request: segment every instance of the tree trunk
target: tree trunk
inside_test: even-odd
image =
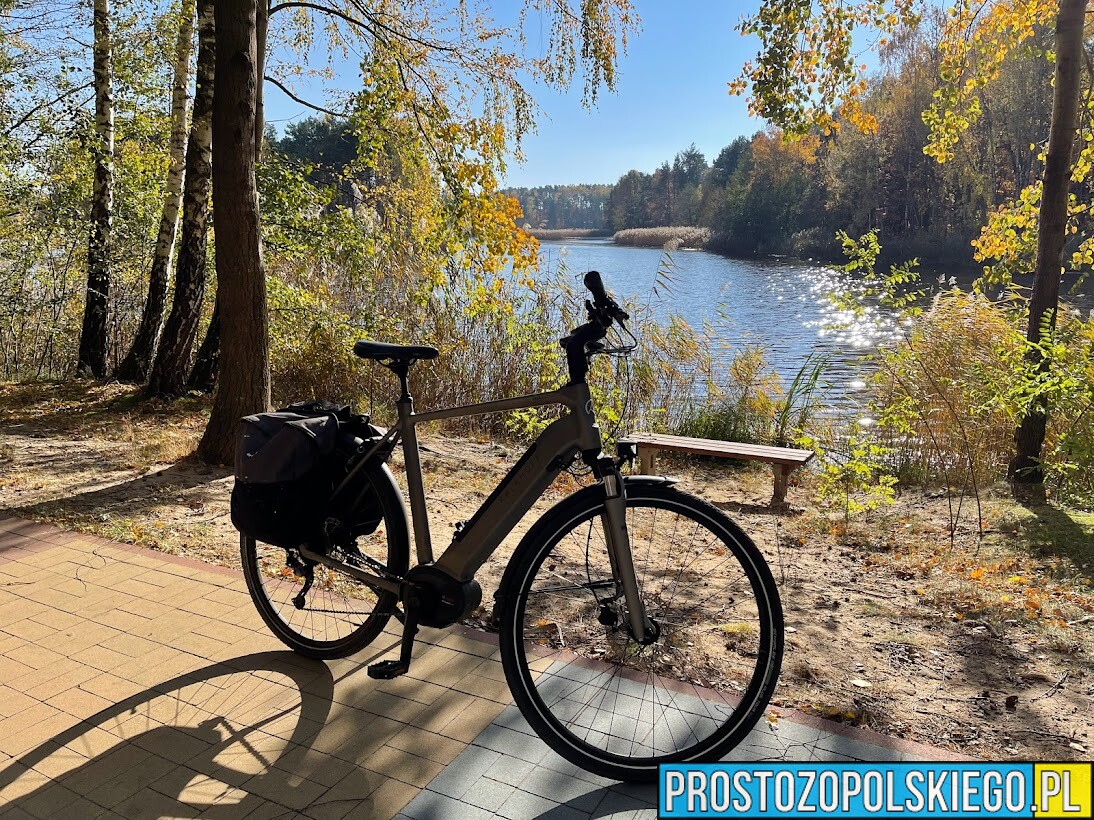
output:
[[[220,312],[221,353],[218,383],[210,419],[197,451],[207,462],[224,464],[232,462],[239,417],[268,409],[270,397],[269,354],[266,295],[255,168],[255,133],[257,93],[261,78],[257,72],[256,0],[217,0],[215,7],[216,29],[216,90],[213,109],[213,184],[215,200],[214,219]]]
[[[109,295],[111,283],[111,236],[113,204],[114,110],[112,80],[112,55],[109,0],[93,0],[93,83],[95,91],[95,135],[93,151],[95,164],[90,213],[90,229],[88,249],[86,299],[78,355],[77,372],[99,378],[106,376],[107,363],[109,308]]]
[[[214,303],[214,307],[205,338],[198,351],[188,383],[189,389],[211,394],[215,387],[218,367],[220,348],[220,333],[219,298]]]
[[[1042,327],[1055,328],[1067,225],[1073,146],[1077,131],[1077,114],[1083,52],[1083,27],[1088,0],[1062,0],[1057,18],[1055,79],[1052,114],[1039,217],[1036,267],[1030,300],[1027,340],[1035,345],[1042,341]],[[1016,454],[1009,466],[1008,474],[1015,483],[1041,485],[1045,479],[1040,457],[1046,430],[1048,407],[1046,397],[1040,396],[1033,401],[1016,432]],[[1033,348],[1034,364],[1044,373],[1052,364]]]
[[[167,176],[160,225],[150,273],[148,294],[137,333],[130,351],[119,367],[116,375],[119,380],[140,383],[144,382],[148,377],[165,313],[172,253],[175,243],[182,192],[187,144],[187,111],[190,64],[193,52],[195,0],[183,0],[173,71],[170,146],[170,164]]]
[[[264,77],[270,0],[257,0],[256,7],[256,33],[257,65],[256,72],[257,80],[255,130],[255,158],[256,164],[261,157],[264,134]]]
[[[215,52],[213,0],[198,0],[199,45],[193,116],[186,153],[185,189],[183,200],[183,220],[172,305],[152,368],[148,389],[150,395],[176,397],[184,394],[205,293],[208,225],[212,167],[211,147]]]

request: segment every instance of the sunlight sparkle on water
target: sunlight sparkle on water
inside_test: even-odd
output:
[[[564,258],[564,270],[574,284],[584,270],[599,269],[608,287],[620,296],[650,307],[655,315],[678,314],[697,330],[706,327],[717,338],[714,359],[728,367],[734,352],[747,345],[761,346],[767,362],[787,384],[814,353],[827,359],[824,382],[834,388],[826,391],[826,407],[849,409],[859,404],[867,387],[865,374],[874,368],[862,356],[900,336],[899,319],[877,304],[866,304],[863,311],[846,310],[834,303],[832,296],[862,288],[844,271],[790,259],[733,259],[704,252],[662,254],[661,249],[616,246],[609,239],[541,242],[541,266],[553,271]],[[671,258],[669,287],[654,290],[666,258]]]

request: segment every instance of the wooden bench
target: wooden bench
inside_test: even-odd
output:
[[[809,462],[814,456],[813,451],[697,438],[639,432],[627,438],[637,444],[641,474],[650,474],[654,471],[657,452],[664,450],[772,463],[774,475],[774,488],[772,504],[778,505],[785,503],[788,474]]]

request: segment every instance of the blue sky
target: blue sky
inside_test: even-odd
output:
[[[524,143],[525,164],[510,162],[504,183],[515,186],[575,183],[613,183],[631,168],[650,171],[694,142],[710,162],[734,137],[755,132],[763,123],[748,117],[743,99],[728,96],[727,83],[735,77],[744,61],[754,54],[756,45],[733,30],[741,15],[759,3],[718,0],[634,0],[642,21],[640,33],[631,38],[627,55],[620,61],[617,93],[601,93],[595,109],[582,108],[580,86],[562,95],[547,88],[532,87],[541,108],[537,133],[527,136]],[[281,131],[287,121],[307,115],[307,111],[267,83],[266,118]],[[352,89],[358,76],[355,58],[335,64],[338,87]],[[496,8],[512,9],[511,0],[493,0]],[[314,93],[302,93],[307,98],[315,100]]]
[[[616,94],[602,93],[594,110],[583,109],[579,87],[564,95],[545,90],[536,94],[543,110],[537,134],[528,137],[524,145],[526,164],[510,166],[506,182],[514,186],[586,182],[613,183],[630,169],[650,171],[694,142],[710,161],[737,136],[754,133],[763,123],[748,116],[744,99],[728,96],[727,83],[737,76],[743,63],[755,53],[755,41],[746,40],[733,29],[744,11],[759,4],[705,0],[636,0],[643,28],[630,42],[627,56],[620,62],[620,79]]]

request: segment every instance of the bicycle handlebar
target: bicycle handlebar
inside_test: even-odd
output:
[[[589,350],[590,346],[605,338],[608,329],[615,322],[625,329],[625,321],[630,317],[608,293],[598,271],[588,271],[584,277],[584,283],[594,298],[585,302],[589,318],[588,322],[572,330],[570,334],[559,341],[566,352],[568,369],[572,383],[584,381],[588,371],[590,357],[597,349]]]
[[[594,270],[590,270],[584,276],[584,284],[590,291],[594,298],[594,303],[601,305],[607,304],[609,300],[600,273]]]
[[[602,318],[606,326],[610,326],[613,320],[621,324],[630,317],[607,292],[599,271],[591,270],[584,275],[584,283],[593,296],[592,306],[603,314]],[[592,309],[590,309],[590,318],[594,318]]]

